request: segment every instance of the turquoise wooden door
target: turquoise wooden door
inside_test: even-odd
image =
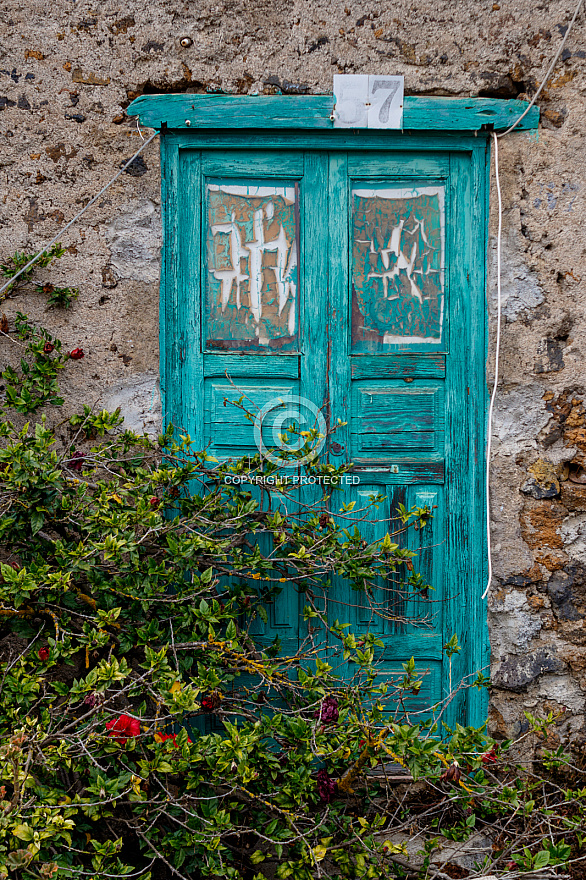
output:
[[[482,398],[484,261],[483,144],[445,139],[435,146],[421,140],[410,150],[396,139],[381,150],[381,140],[343,135],[312,149],[310,141],[237,149],[237,137],[167,153],[168,175],[177,179],[178,224],[172,231],[166,273],[177,273],[177,313],[164,313],[166,328],[173,326],[174,374],[165,376],[167,389],[173,384],[171,417],[220,460],[258,453],[253,427],[238,408],[224,404],[243,395],[257,409],[290,395],[309,401],[328,423],[346,422],[325,449],[333,462],[353,461],[354,483],[333,501],[356,501],[356,509],[367,507],[373,495],[382,494],[385,501],[366,515],[362,527],[367,541],[397,531],[399,506],[433,509],[431,523],[401,539],[419,554],[414,564],[434,590],[424,595],[412,594],[399,581],[380,584],[370,597],[351,595],[347,584],[337,579],[330,594],[331,617],[349,621],[357,632],[376,631],[384,646],[379,655],[380,675],[391,678],[402,671],[401,663],[413,656],[425,684],[409,705],[415,714],[441,704],[453,686],[480,665],[483,625],[467,613],[481,588],[483,563],[479,428],[483,418]],[[295,651],[300,637],[303,600],[289,587],[269,609],[269,622],[256,634],[266,642],[278,635],[284,650]],[[480,722],[481,704],[467,700],[463,689],[450,701],[444,719]],[[463,648],[449,669],[443,646],[455,632]],[[353,672],[338,655],[338,672],[347,679]],[[265,423],[269,434],[279,413],[273,413]]]

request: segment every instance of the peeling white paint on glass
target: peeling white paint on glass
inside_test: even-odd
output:
[[[208,188],[208,272],[215,280],[220,282],[220,298],[214,297],[213,285],[208,289],[208,340],[241,340],[244,344],[254,339],[258,345],[266,346],[283,337],[294,337],[297,331],[297,254],[295,210],[295,187],[221,184],[209,183]]]
[[[353,284],[360,312],[364,319],[361,330],[377,335],[382,345],[414,343],[439,344],[442,339],[444,312],[445,236],[445,194],[443,186],[409,188],[362,187],[353,190]],[[361,348],[359,336],[354,339]]]

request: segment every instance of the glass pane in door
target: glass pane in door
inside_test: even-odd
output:
[[[207,246],[207,265],[205,273],[205,336],[207,351],[250,351],[261,353],[298,350],[298,212],[297,185],[279,182],[259,183],[213,180],[206,184],[205,219]]]
[[[444,319],[444,290],[445,212],[444,186],[423,186],[406,189],[387,186],[371,186],[367,183],[352,189],[351,221],[352,246],[352,353],[380,353],[408,345],[441,345]]]

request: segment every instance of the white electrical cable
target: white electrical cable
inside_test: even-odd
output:
[[[535,103],[547,83],[552,72],[562,52],[584,0],[578,0],[574,14],[558,49],[535,95],[525,110],[507,130],[498,135],[493,132],[495,168],[495,178],[498,202],[497,261],[497,325],[496,334],[494,379],[489,409],[487,432],[486,467],[486,530],[487,538],[488,570],[487,585],[481,599],[486,598],[492,583],[493,570],[492,563],[492,551],[490,521],[490,461],[492,441],[492,419],[499,378],[499,369],[501,330],[501,249],[502,227],[502,203],[499,173],[498,140],[513,131]]]
[[[488,416],[486,462],[486,511],[488,566],[488,575],[486,588],[481,599],[486,598],[492,582],[492,555],[490,521],[490,474],[492,435],[492,420],[499,379],[499,368],[501,328],[501,255],[502,219],[502,202],[499,173],[498,138],[493,131],[495,175],[498,203],[497,254],[497,321],[494,370],[494,378]]]
[[[160,134],[157,130],[147,139],[143,143],[133,156],[124,164],[118,172],[87,204],[84,208],[76,214],[56,236],[23,267],[0,288],[0,295],[12,285],[16,279],[36,263],[41,256],[62,236],[103,194],[121,175],[155,137]]]

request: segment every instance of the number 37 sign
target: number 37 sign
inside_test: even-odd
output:
[[[367,128],[398,129],[402,128],[404,84],[404,76],[366,75],[333,75],[334,103],[333,115],[334,127],[353,128]]]

